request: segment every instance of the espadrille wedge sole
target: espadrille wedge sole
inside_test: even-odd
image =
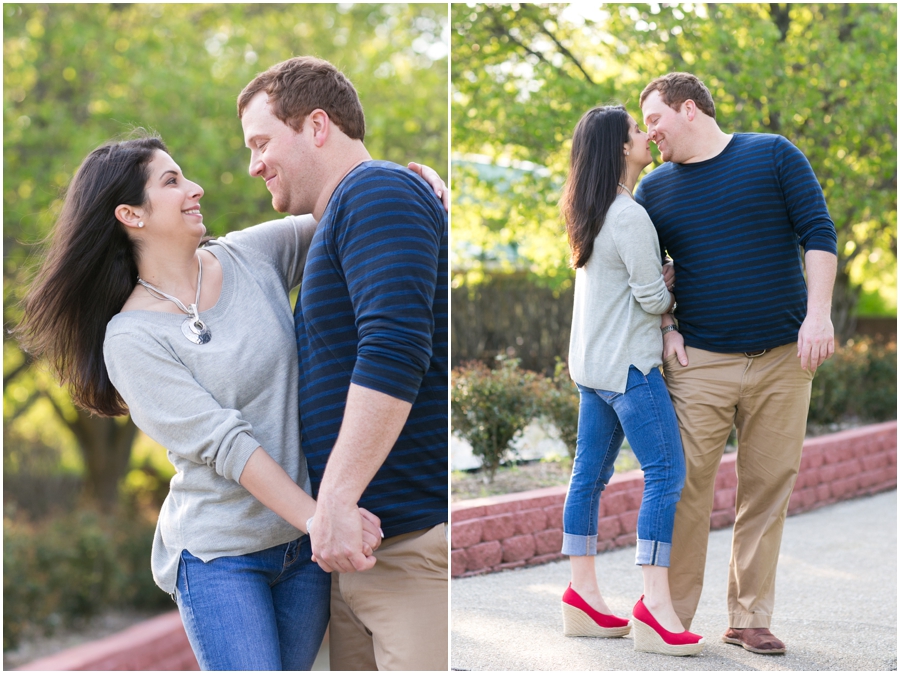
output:
[[[626,636],[632,628],[628,625],[621,627],[614,627],[606,628],[598,625],[587,613],[563,601],[562,606],[564,629],[564,635],[572,637],[597,637],[606,638]]]
[[[686,656],[698,654],[703,650],[705,644],[702,638],[697,643],[674,645],[666,643],[654,628],[632,616],[631,622],[634,628],[634,651],[645,652],[674,656]]]

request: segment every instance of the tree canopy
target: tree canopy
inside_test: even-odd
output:
[[[4,161],[3,184],[4,228],[4,326],[16,323],[19,301],[40,248],[33,246],[47,235],[60,208],[67,184],[87,153],[110,138],[122,136],[136,126],[158,131],[188,178],[203,186],[205,222],[210,234],[218,235],[277,217],[263,183],[248,176],[249,152],[245,149],[236,109],[237,94],[257,73],[291,56],[309,54],[331,61],[346,74],[358,90],[367,117],[366,145],[373,157],[404,164],[411,160],[429,164],[447,179],[447,26],[445,5],[405,4],[4,4]],[[83,449],[91,436],[103,443],[130,447],[133,431],[121,422],[102,420],[102,429],[86,430],[85,414],[74,408],[48,375],[32,363],[4,333],[4,418],[6,430],[34,442],[73,444]]]
[[[556,204],[565,175],[572,132],[582,113],[600,103],[621,102],[640,124],[639,93],[651,79],[671,71],[692,71],[710,88],[723,131],[781,133],[806,154],[821,184],[839,236],[839,274],[835,299],[835,314],[851,314],[861,293],[862,310],[872,314],[896,312],[896,40],[896,4],[703,4],[503,5],[453,4],[451,12],[453,169],[455,185],[453,218],[455,283],[477,280],[490,266],[526,267],[542,282],[558,288],[572,283],[564,229]],[[519,179],[494,180],[479,162],[517,168]]]

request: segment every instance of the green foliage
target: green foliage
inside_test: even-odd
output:
[[[40,252],[34,244],[45,239],[61,207],[64,191],[82,159],[96,146],[140,126],[160,132],[185,174],[204,188],[203,207],[208,233],[218,235],[277,217],[262,181],[251,179],[236,107],[237,94],[259,72],[293,55],[309,54],[328,59],[344,71],[357,88],[366,113],[366,145],[373,157],[405,164],[411,160],[426,163],[448,178],[446,7],[424,4],[41,4],[9,3],[3,5],[4,66],[4,169],[3,174],[4,328],[12,327],[20,317],[18,305]],[[42,442],[59,447],[68,467],[82,469],[72,425],[83,421],[65,393],[45,370],[35,368],[4,330],[4,428],[27,443]]]
[[[537,413],[540,394],[539,375],[519,368],[517,359],[498,358],[498,367],[491,369],[481,362],[466,363],[452,371],[451,412],[453,430],[470,443],[474,454],[481,458],[489,481],[493,481],[494,475],[505,455],[513,450],[511,443]]]
[[[885,421],[897,418],[897,355],[896,344],[880,345],[868,339],[856,340],[852,340],[836,351],[834,356],[819,367],[813,380],[809,419],[810,424],[828,424],[845,419],[853,419],[863,421]]]
[[[31,628],[50,633],[59,625],[71,625],[111,607],[127,607],[155,610],[171,606],[169,597],[154,584],[149,567],[150,552],[154,528],[153,518],[136,514],[114,517],[89,510],[74,511],[36,524],[16,516],[15,508],[5,508],[3,540],[3,649],[15,648],[25,629]]]
[[[268,191],[246,173],[248,160],[235,107],[237,95],[256,73],[295,54],[312,54],[333,61],[354,82],[366,111],[367,145],[374,156],[404,164],[413,159],[428,163],[446,176],[446,57],[440,53],[445,20],[439,8],[425,5],[149,5],[5,4],[4,11],[5,244],[43,237],[59,205],[60,190],[65,187],[82,158],[97,145],[138,125],[155,129],[163,136],[188,177],[203,185],[207,228],[215,235],[273,218]]]
[[[563,362],[558,359],[552,377],[520,369],[519,360],[499,357],[499,367],[492,369],[477,361],[465,363],[452,372],[451,402],[453,431],[471,443],[475,455],[481,457],[489,480],[493,481],[496,470],[512,449],[511,442],[533,419],[540,418],[551,423],[558,429],[560,440],[566,445],[570,459],[574,459],[577,440],[579,393]],[[809,417],[809,424],[826,426],[841,422],[876,422],[895,419],[897,415],[897,351],[895,343],[885,345],[863,338],[846,344],[818,369],[813,381]],[[637,468],[638,464],[626,442],[625,448],[616,464],[618,471]],[[726,451],[733,451],[737,439],[733,429]]]
[[[620,101],[640,123],[639,94],[646,84],[658,75],[677,70],[693,72],[707,83],[716,103],[718,121],[725,131],[779,133],[803,150],[821,183],[839,236],[839,276],[835,300],[839,313],[851,312],[860,288],[867,293],[867,313],[896,312],[896,211],[897,9],[895,4],[819,4],[741,3],[565,5],[459,3],[451,5],[452,89],[452,128],[454,163],[477,160],[504,167],[532,161],[548,172],[539,179],[533,171],[512,187],[494,176],[468,171],[454,193],[454,265],[460,275],[497,264],[489,252],[515,243],[516,264],[555,289],[572,281],[563,226],[555,207],[566,171],[572,132],[582,113],[595,105]]]
[[[560,440],[565,444],[570,458],[574,460],[576,450],[580,396],[577,387],[570,377],[566,364],[561,359],[557,359],[553,378],[546,377],[542,378],[540,402],[540,409],[548,420],[552,422],[558,431]]]

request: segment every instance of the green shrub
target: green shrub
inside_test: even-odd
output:
[[[539,407],[544,416],[555,426],[558,431],[560,439],[566,446],[570,459],[574,460],[577,440],[578,417],[580,397],[577,387],[570,377],[566,364],[559,357],[557,359],[553,378],[540,378],[540,395]]]
[[[116,516],[102,514],[89,510],[76,511],[32,523],[9,507],[4,515],[3,585],[4,589],[3,613],[4,617],[3,644],[5,650],[16,646],[24,630],[30,627],[50,634],[59,625],[73,625],[110,607],[127,607],[143,609],[163,609],[172,605],[168,595],[155,586],[150,570],[150,553],[155,524],[152,516],[124,511]]]
[[[512,450],[511,442],[536,417],[544,417],[556,426],[572,460],[576,451],[579,395],[565,365],[558,357],[553,378],[520,369],[518,359],[498,358],[499,366],[492,370],[480,362],[467,363],[454,370],[451,392],[453,430],[471,443],[475,455],[480,457],[490,482],[505,455]],[[886,346],[867,339],[850,340],[819,368],[813,381],[809,417],[810,424],[826,425],[843,421],[883,421],[896,418],[897,372],[895,343]],[[726,451],[734,451],[735,438],[733,430]]]
[[[557,428],[560,440],[566,445],[569,459],[568,464],[571,468],[575,458],[577,444],[580,395],[577,386],[571,378],[566,364],[558,357],[552,378],[542,378],[541,395],[539,407],[545,417]],[[626,437],[615,463],[615,471],[620,472],[637,469],[640,465],[631,448]]]
[[[488,481],[493,481],[494,475],[506,453],[514,451],[511,443],[536,414],[540,391],[539,375],[519,368],[517,359],[498,358],[498,368],[491,369],[481,362],[465,363],[452,371],[453,383],[451,389],[451,410],[453,430],[472,445],[473,453],[481,458]]]
[[[829,424],[843,420],[880,421],[895,419],[897,410],[897,360],[896,344],[882,345],[866,338],[858,340],[850,340],[837,350],[834,356],[819,367],[813,380],[809,418],[810,424]]]

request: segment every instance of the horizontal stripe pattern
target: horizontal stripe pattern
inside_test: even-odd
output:
[[[674,259],[676,276],[677,320],[687,345],[723,354],[772,348],[795,341],[806,312],[807,294],[802,265],[802,250],[820,250],[837,254],[837,235],[820,186],[806,157],[786,138],[772,134],[736,133],[724,151],[714,158],[693,164],[665,163],[643,178],[634,197],[647,210],[658,232],[661,248]]]
[[[398,535],[447,521],[448,439],[448,217],[430,188],[411,171],[390,162],[368,161],[352,170],[333,193],[311,245],[295,314],[300,373],[300,407],[302,444],[316,497],[331,449],[338,435],[351,382],[412,403],[412,411],[394,447],[364,493],[359,504],[379,516],[386,536]]]

